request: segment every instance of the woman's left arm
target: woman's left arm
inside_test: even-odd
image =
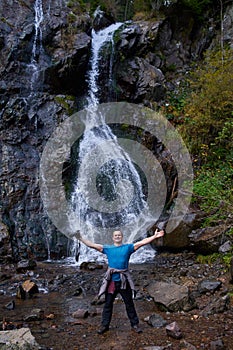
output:
[[[142,240],[138,242],[134,243],[134,249],[135,251],[141,247],[145,245],[150,243],[156,239],[161,237],[165,235],[163,234],[166,233],[162,230],[160,231],[159,232],[157,228],[155,232],[152,236],[145,238]]]

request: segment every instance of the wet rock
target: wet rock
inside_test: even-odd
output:
[[[95,14],[93,22],[93,27],[95,31],[98,31],[109,26],[114,23],[116,22],[111,14],[104,13],[106,12],[99,10],[101,9],[97,9],[95,12]]]
[[[63,43],[64,37],[59,44],[59,46],[53,51],[52,57],[54,64],[47,67],[45,71],[45,82],[49,87],[49,89],[57,93],[65,92],[70,94],[74,94],[83,89],[83,91],[86,89],[85,76],[89,59],[90,51],[91,39],[85,32],[75,34],[70,37],[66,37],[69,41],[69,45],[68,47]],[[75,76],[79,76],[78,82],[72,77]]]
[[[15,309],[15,301],[13,300],[11,301],[5,305],[5,308],[9,310],[11,310]]]
[[[181,339],[183,336],[181,331],[177,323],[176,322],[172,322],[172,323],[166,326],[166,331],[167,335],[175,339]]]
[[[183,350],[196,350],[197,348],[193,345],[185,340],[182,340],[181,344],[180,342],[180,349]]]
[[[212,341],[210,344],[210,350],[223,350],[227,349],[225,347],[222,339],[217,339],[219,340]]]
[[[224,244],[219,247],[219,252],[225,254],[223,253],[227,253],[231,251],[233,247],[231,242],[230,241],[226,241]]]
[[[222,283],[221,281],[215,280],[203,280],[198,283],[198,290],[201,294],[209,292],[213,293],[221,287]]]
[[[193,300],[191,299],[189,291],[187,287],[183,286],[173,283],[169,283],[156,281],[149,284],[147,288],[148,292],[153,299],[155,303],[163,309],[167,310],[172,312],[182,310],[187,311],[192,309],[194,305]]]
[[[201,314],[204,316],[208,316],[214,314],[222,313],[227,310],[229,309],[230,303],[230,297],[229,295],[225,295],[225,296],[218,298],[220,297],[213,298],[206,307],[202,310]]]
[[[119,94],[126,97],[130,101],[140,102],[144,100],[150,100],[152,96],[157,101],[161,99],[164,95],[166,89],[164,83],[164,76],[161,70],[149,64],[146,60],[142,58],[136,57],[137,58],[125,60],[124,62],[120,62],[117,69],[116,78],[118,82]]]
[[[125,25],[121,31],[120,31],[118,39],[116,41],[116,47],[117,51],[121,54],[121,58],[124,57],[128,58],[133,56],[136,51],[138,57],[144,56],[144,58],[147,53],[147,61],[156,67],[155,61],[150,62],[150,56],[155,57],[152,55],[153,49],[152,49],[155,39],[156,41],[158,33],[160,21],[159,20],[155,22],[147,21],[140,21],[136,23],[132,23]]]
[[[189,236],[190,242],[190,246],[193,250],[198,252],[200,254],[211,254],[219,251],[219,249],[222,244],[222,243],[226,238],[225,233],[228,229],[228,225],[224,224],[223,224],[216,227],[209,227],[198,229],[192,232]]]
[[[101,264],[99,264],[95,262],[82,262],[80,266],[81,271],[82,269],[85,270],[92,270],[90,271],[97,269],[102,269],[103,267],[103,265]]]
[[[35,260],[28,260],[24,259],[26,260],[22,260],[18,262],[16,267],[16,271],[20,273],[23,272],[23,273],[27,271],[27,270],[31,270],[35,269],[35,268],[37,265]]]
[[[163,317],[158,314],[154,314],[150,316],[149,317],[147,322],[153,327],[156,328],[160,328],[166,325],[167,323],[167,322]]]
[[[89,311],[85,309],[79,309],[75,311],[72,315],[74,318],[87,318],[89,314]]]
[[[20,285],[18,286],[16,294],[17,298],[22,299],[31,298],[34,294],[39,293],[39,291],[38,287],[35,282],[34,282],[30,280],[26,280]]]
[[[43,320],[45,317],[44,310],[40,309],[33,309],[30,313],[30,314],[24,317],[24,321],[28,322],[32,321],[36,321]]]
[[[203,216],[203,212],[199,211],[196,212],[191,212],[186,214],[182,219],[178,216],[172,219],[170,223],[171,225],[175,227],[171,234],[165,234],[164,238],[163,236],[162,238],[162,242],[161,246],[167,249],[174,250],[174,251],[182,249],[189,247],[190,242],[189,237],[192,231],[198,227],[199,227],[201,220]],[[166,222],[160,222],[161,227],[162,227],[166,226]],[[181,223],[177,226],[176,222],[180,222]]]
[[[30,280],[27,280],[23,282],[22,286],[26,293],[28,293],[30,295],[37,293],[39,293],[39,291],[38,287],[35,282],[34,282]]]
[[[32,335],[30,329],[28,328],[21,328],[16,330],[8,331],[2,331],[1,334],[1,348],[5,350],[10,350],[14,349],[21,350],[37,350],[41,349],[41,348]]]

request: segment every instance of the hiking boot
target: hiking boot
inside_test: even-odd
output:
[[[135,325],[131,327],[132,331],[136,332],[137,333],[142,333],[142,329],[138,326],[140,325]]]
[[[109,327],[107,326],[101,326],[101,328],[96,332],[101,335],[102,334],[107,333],[105,332],[109,331]]]

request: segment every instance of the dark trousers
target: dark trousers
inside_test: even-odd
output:
[[[113,304],[116,297],[119,292],[125,304],[127,314],[131,324],[131,326],[137,325],[139,322],[139,320],[135,309],[133,300],[132,295],[132,291],[128,282],[126,289],[122,289],[120,288],[121,284],[120,280],[119,282],[115,282],[115,289],[114,293],[106,293],[105,298],[105,302],[102,315],[102,325],[107,328],[110,324],[112,316],[113,308]]]

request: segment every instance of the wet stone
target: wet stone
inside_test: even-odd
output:
[[[89,311],[85,309],[79,309],[75,311],[72,315],[74,318],[87,318],[89,314]]]
[[[147,322],[153,327],[156,328],[160,328],[166,325],[167,325],[167,321],[163,319],[163,317],[158,314],[154,314],[150,316],[149,317]]]
[[[24,272],[28,270],[32,270],[37,266],[36,261],[32,260],[22,260],[18,262],[16,269],[17,272]]]
[[[181,339],[183,336],[181,331],[177,323],[176,322],[172,322],[172,323],[166,326],[166,331],[167,335],[175,339]]]
[[[183,350],[196,350],[197,348],[193,345],[185,340],[183,340],[180,344],[180,349]]]
[[[210,344],[210,350],[222,350],[226,349],[222,340],[223,339],[217,339],[219,340],[212,341]]]
[[[5,305],[5,308],[9,310],[14,310],[15,306],[15,301],[13,300],[11,301]]]
[[[202,280],[198,285],[198,291],[202,294],[207,292],[211,292],[212,293],[219,289],[221,287],[222,283],[221,281],[215,280]]]
[[[30,314],[24,317],[24,321],[28,322],[30,321],[34,321],[43,320],[45,316],[44,315],[44,311],[40,309],[33,309]]]

